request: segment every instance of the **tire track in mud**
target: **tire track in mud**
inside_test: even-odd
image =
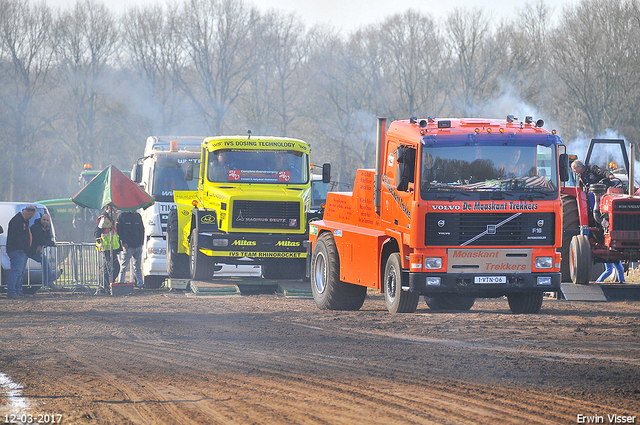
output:
[[[248,391],[265,399],[267,405],[276,399],[280,406],[277,410],[262,403],[251,402],[251,407],[258,416],[280,417],[293,409],[299,409],[301,402],[308,401],[311,389],[314,399],[313,404],[324,408],[322,417],[315,418],[321,423],[329,418],[329,423],[342,423],[357,422],[362,419],[362,411],[376,411],[382,420],[373,422],[383,423],[399,416],[406,422],[411,416],[416,424],[427,420],[445,423],[477,423],[480,418],[507,423],[513,422],[514,418],[531,423],[566,423],[576,412],[602,410],[603,406],[531,391],[513,390],[495,387],[472,386],[467,384],[441,385],[431,382],[416,385],[412,380],[397,382],[378,382],[370,388],[362,388],[362,382],[345,382],[329,381],[294,372],[282,371],[284,361],[291,367],[306,369],[311,362],[317,365],[317,355],[310,353],[284,358],[283,354],[266,352],[244,351],[242,357],[238,358],[239,349],[218,347],[215,351],[216,363],[205,373],[214,373],[217,379],[224,379],[214,385],[240,393]],[[115,348],[125,357],[138,354],[142,359],[190,370],[189,363],[201,364],[211,357],[211,349],[184,345],[178,347],[152,345],[143,339],[130,341]],[[353,369],[354,365],[345,366],[340,358],[322,358],[323,368],[329,368],[327,375],[335,374],[336,369]],[[540,419],[541,410],[550,405],[554,405],[554,412],[545,412],[546,418]],[[228,372],[216,373],[216,369],[236,370],[240,377],[235,377]],[[347,393],[351,402],[339,405],[335,400],[342,400]],[[198,405],[201,411],[209,411],[206,400]],[[356,365],[356,369],[369,373],[367,365]],[[246,410],[248,406],[239,406],[234,409],[236,416],[241,408]],[[178,364],[166,359],[177,359],[183,357],[183,361]],[[340,411],[334,418],[333,411]],[[281,394],[287,394],[288,398],[283,398]],[[380,378],[372,378],[375,383]],[[247,420],[256,419],[248,416]]]

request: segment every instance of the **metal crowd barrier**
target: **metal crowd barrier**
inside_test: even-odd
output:
[[[96,249],[95,244],[87,243],[78,243],[58,242],[55,247],[45,247],[44,256],[49,265],[50,282],[48,287],[42,286],[42,269],[41,264],[31,259],[27,260],[27,267],[23,281],[23,287],[40,288],[36,291],[65,290],[70,290],[72,293],[79,290],[94,293],[103,286],[104,280],[103,268],[104,264],[104,254]],[[10,270],[10,263],[4,244],[2,248],[2,273],[0,273],[0,286],[6,289],[7,280]]]

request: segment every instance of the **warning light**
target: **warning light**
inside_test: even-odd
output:
[[[178,142],[176,141],[170,141],[170,151],[173,152],[177,151],[178,149]]]
[[[92,168],[91,164],[84,164],[83,167],[84,170],[91,170]]]
[[[196,207],[198,206],[198,200],[193,200],[192,203],[193,206]]]

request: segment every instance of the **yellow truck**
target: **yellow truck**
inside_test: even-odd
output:
[[[167,271],[171,278],[190,278],[194,280],[210,280],[222,264],[241,265],[260,264],[265,279],[297,279],[305,277],[306,272],[308,229],[307,213],[311,206],[311,167],[309,159],[310,147],[306,142],[296,139],[269,137],[254,137],[250,135],[212,137],[203,139],[199,171],[196,175],[192,164],[187,164],[186,179],[197,179],[197,191],[173,191],[177,208],[169,213],[167,225]],[[323,182],[330,180],[330,164],[323,164]]]

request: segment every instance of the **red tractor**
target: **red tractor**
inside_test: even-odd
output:
[[[593,272],[603,270],[602,264],[621,261],[627,265],[631,262],[640,260],[640,189],[635,189],[634,174],[634,161],[629,161],[624,141],[617,139],[591,139],[585,159],[584,165],[589,167],[594,149],[602,154],[598,158],[606,157],[606,164],[611,158],[622,159],[627,173],[625,177],[618,174],[606,181],[585,185],[575,178],[575,186],[570,186],[571,181],[562,189],[563,219],[562,268],[562,281],[571,281],[576,284],[586,284],[595,279]],[[633,144],[629,150],[633,159]]]

